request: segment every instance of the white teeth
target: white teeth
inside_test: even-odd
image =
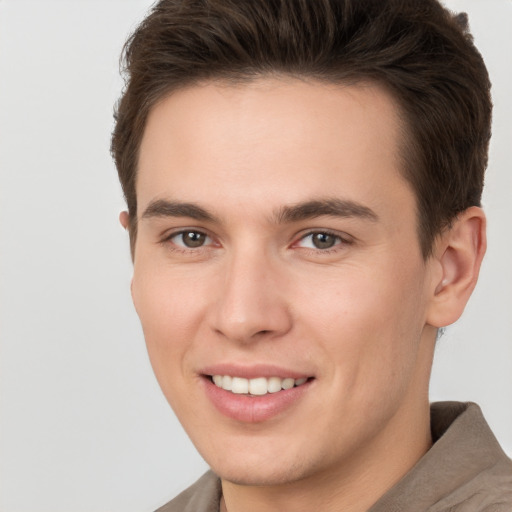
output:
[[[263,395],[267,393],[267,379],[265,378],[254,378],[256,379],[251,379],[250,378],[248,387],[249,389],[249,393],[253,395]]]
[[[308,379],[305,377],[300,379],[272,377],[268,378],[262,377],[252,379],[248,379],[239,377],[234,377],[227,375],[213,375],[212,380],[216,386],[228,391],[231,391],[236,394],[264,395],[268,393],[275,393],[282,390],[287,390],[305,383]]]
[[[225,390],[231,390],[232,388],[232,378],[233,377],[225,375],[227,376],[222,376],[222,383],[221,387]]]
[[[282,387],[281,388],[282,381],[280,378],[276,377],[272,377],[267,380],[267,389],[269,393],[274,393],[280,391],[281,391]]]
[[[295,382],[294,379],[290,378],[284,378],[282,382],[282,388],[285,390],[290,389],[294,386]]]
[[[236,394],[247,394],[249,391],[249,382],[246,378],[233,377],[232,380],[231,387],[231,391]]]

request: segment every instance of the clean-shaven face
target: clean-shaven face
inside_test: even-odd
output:
[[[420,252],[414,192],[400,174],[399,127],[395,105],[383,90],[375,86],[336,86],[295,80],[262,78],[249,84],[233,86],[212,83],[175,92],[152,109],[141,145],[137,182],[138,224],[132,290],[134,302],[142,324],[151,362],[163,392],[200,453],[220,476],[232,482],[261,485],[291,482],[328,474],[353,475],[356,467],[387,463],[384,459],[409,439],[428,405],[427,391],[435,329],[428,326],[427,313],[432,287],[431,271]]]

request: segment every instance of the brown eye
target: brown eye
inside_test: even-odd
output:
[[[186,231],[175,234],[172,238],[173,243],[179,246],[187,248],[198,248],[203,246],[206,244],[211,243],[211,239],[205,234],[201,232],[197,231]]]
[[[327,232],[319,231],[315,231],[317,232],[312,232],[306,235],[296,244],[300,247],[309,249],[324,250],[330,249],[345,242],[340,236]]]
[[[318,249],[327,249],[333,247],[337,242],[337,237],[334,236],[327,233],[315,233],[311,235],[312,239],[312,244]]]

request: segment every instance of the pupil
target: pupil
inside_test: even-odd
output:
[[[325,249],[333,247],[335,243],[335,237],[331,235],[324,233],[318,233],[313,236],[313,243],[315,247],[321,249]]]
[[[205,240],[205,235],[201,233],[195,232],[188,232],[183,235],[183,240],[185,245],[188,247],[194,248],[195,247],[199,247],[203,245]]]

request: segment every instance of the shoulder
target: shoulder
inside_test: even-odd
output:
[[[221,489],[220,480],[212,471],[208,471],[192,485],[177,496],[172,500],[154,512],[218,512],[221,493]]]
[[[402,479],[371,508],[369,512],[386,512],[402,510],[423,510],[431,512],[512,512],[512,462],[502,450],[486,422],[479,407],[472,403],[443,402],[431,405],[431,428],[434,445]]]
[[[434,465],[431,469],[439,474],[444,483],[440,484],[443,496],[436,504],[433,509],[446,502],[446,510],[453,512],[512,512],[512,461],[503,451],[484,418],[479,407],[473,403],[446,402],[432,405],[432,429],[434,438],[438,437],[430,453],[426,455]]]

